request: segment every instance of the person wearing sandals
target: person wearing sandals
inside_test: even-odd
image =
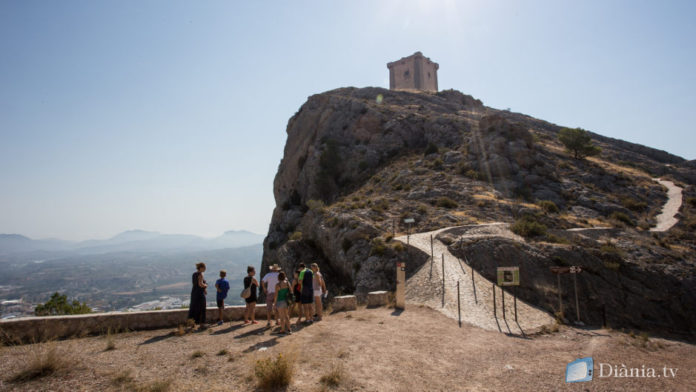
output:
[[[297,269],[294,273],[294,277],[292,283],[292,292],[294,296],[294,302],[291,309],[289,309],[289,315],[291,315],[293,311],[297,310],[298,317],[297,326],[301,320],[302,316],[301,297],[301,285],[299,281],[299,275],[301,270]]]
[[[196,263],[196,271],[192,276],[192,287],[188,318],[193,320],[197,325],[198,323],[201,329],[205,329],[206,315],[206,305],[207,283],[204,279],[203,273],[206,271],[206,265],[202,262]]]
[[[267,327],[272,327],[271,319],[275,320],[277,326],[279,323],[279,318],[273,306],[275,295],[275,288],[279,280],[278,279],[280,268],[278,264],[274,264],[269,267],[269,271],[263,278],[261,282],[261,286],[265,295],[267,310]]]
[[[287,279],[285,273],[281,271],[278,275],[278,283],[276,284],[274,292],[273,307],[277,310],[280,321],[280,334],[291,334],[290,323],[288,312],[288,298],[292,295],[290,291],[290,284]]]
[[[301,286],[300,290],[301,294],[300,300],[303,313],[304,313],[306,324],[311,324],[312,320],[312,313],[314,300],[313,277],[313,273],[311,269],[307,268],[303,262],[299,264],[301,271],[299,275],[298,280]],[[298,320],[298,326],[299,324],[299,318]]]
[[[255,268],[252,266],[248,266],[247,270],[248,276],[244,278],[244,289],[251,288],[251,293],[249,297],[245,299],[246,307],[244,317],[244,324],[259,324],[255,319],[255,308],[257,300],[257,287],[259,286],[258,281],[254,278],[255,272]]]
[[[323,310],[322,300],[321,296],[327,292],[324,280],[317,263],[311,263],[311,269],[313,273],[313,293],[314,297],[315,309],[314,320],[319,322],[322,318],[322,314]]]

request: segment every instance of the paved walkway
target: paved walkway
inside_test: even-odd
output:
[[[655,227],[650,229],[651,232],[664,232],[668,230],[678,223],[678,220],[675,216],[678,212],[682,204],[682,188],[676,185],[671,181],[654,178],[653,180],[668,188],[668,199],[663,208],[660,214],[656,217],[657,223]]]
[[[555,322],[551,315],[518,299],[517,304],[518,322],[515,318],[511,288],[505,296],[505,313],[502,312],[503,294],[501,288],[482,276],[464,261],[459,259],[450,253],[446,245],[435,238],[440,232],[452,228],[445,228],[434,231],[410,235],[409,243],[427,254],[431,253],[431,234],[433,239],[434,261],[430,259],[407,281],[406,296],[408,304],[421,304],[439,311],[454,320],[458,320],[457,305],[457,281],[460,281],[461,320],[482,328],[517,335],[522,335],[540,327]],[[500,237],[519,239],[516,235],[509,231],[507,224],[496,223],[473,226],[460,237],[465,238]],[[496,314],[494,315],[493,297],[495,291]],[[406,244],[406,236],[395,238]],[[444,256],[444,284],[443,281],[443,254]]]

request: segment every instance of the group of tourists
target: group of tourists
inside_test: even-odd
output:
[[[255,318],[255,309],[260,293],[265,295],[267,311],[267,326],[272,328],[275,324],[280,327],[279,334],[292,334],[290,316],[294,311],[299,315],[294,326],[299,327],[302,322],[309,324],[321,320],[323,311],[322,297],[326,297],[328,293],[325,282],[318,266],[315,262],[308,269],[304,263],[300,263],[291,280],[285,272],[276,264],[271,265],[268,272],[259,283],[255,277],[256,271],[253,266],[247,266],[247,275],[244,279],[244,289],[240,295],[245,301],[244,325],[251,324],[258,324]],[[206,264],[201,262],[196,264],[196,271],[192,276],[192,291],[188,318],[192,320],[202,328],[206,328],[206,298],[208,285],[203,275],[206,270]],[[218,325],[222,325],[223,321],[224,301],[227,296],[230,286],[226,278],[226,271],[222,270],[219,278],[215,283],[218,312]]]

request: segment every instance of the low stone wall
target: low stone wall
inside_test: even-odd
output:
[[[189,309],[177,309],[175,310],[166,310],[135,312],[116,312],[66,316],[32,317],[4,320],[0,321],[0,341],[11,344],[38,342],[42,341],[107,333],[108,331],[117,332],[132,330],[143,330],[167,328],[174,328],[186,323]],[[243,320],[245,306],[231,306],[225,308],[223,315],[224,321]],[[208,308],[206,314],[207,322],[217,321],[218,313],[218,308]],[[266,306],[256,306],[256,319],[266,318]]]
[[[388,303],[388,297],[389,291],[375,291],[373,292],[369,292],[367,298],[367,307],[375,307],[386,306]]]
[[[356,296],[352,295],[347,295],[345,296],[337,296],[333,298],[332,306],[333,312],[352,310],[357,310],[357,300]]]

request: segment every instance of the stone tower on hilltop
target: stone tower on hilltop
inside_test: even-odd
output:
[[[439,65],[423,55],[419,50],[412,55],[387,64],[390,74],[390,90],[414,90],[438,92],[437,72]]]

